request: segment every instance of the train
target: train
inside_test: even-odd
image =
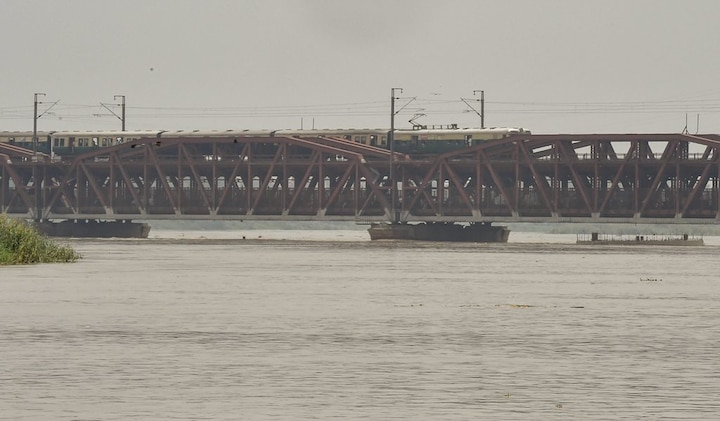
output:
[[[49,131],[37,132],[37,144],[33,146],[33,132],[16,132],[8,131],[0,132],[0,144],[9,144],[55,156],[72,156],[140,139],[157,138],[265,137],[332,137],[376,147],[389,148],[389,129],[281,129],[279,130],[222,130],[204,131],[197,130],[187,131],[150,130],[130,131]],[[530,134],[530,131],[522,128],[496,127],[492,128],[461,128],[456,125],[430,127],[418,125],[412,129],[395,129],[393,151],[409,154],[437,154],[473,146],[484,142],[502,139],[519,134]]]

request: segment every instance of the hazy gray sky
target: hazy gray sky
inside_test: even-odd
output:
[[[56,101],[61,101],[38,120],[38,130],[119,128],[121,122],[98,104],[106,103],[119,114],[113,95],[126,95],[128,129],[216,129],[311,128],[389,127],[390,88],[403,87],[398,109],[414,98],[396,117],[396,127],[407,127],[414,114],[425,114],[417,120],[426,124],[449,124],[478,127],[481,119],[459,99],[479,100],[474,90],[486,91],[486,125],[524,127],[539,133],[576,132],[681,132],[688,115],[688,129],[694,133],[699,113],[701,132],[720,132],[720,49],[717,32],[720,1],[712,0],[542,0],[418,0],[406,1],[370,0],[354,1],[332,0],[77,0],[3,0],[0,5],[3,64],[0,68],[0,130],[31,130],[33,93],[46,93],[40,112]]]

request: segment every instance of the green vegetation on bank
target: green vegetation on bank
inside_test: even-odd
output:
[[[34,227],[24,221],[7,217],[6,215],[0,215],[0,265],[43,263],[58,263],[73,262],[80,258],[79,254],[69,246],[58,245],[39,233]]]

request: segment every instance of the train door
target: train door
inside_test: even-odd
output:
[[[465,142],[467,147],[471,147],[473,144],[472,139],[472,135],[466,135],[465,138]]]
[[[51,148],[50,152],[51,156],[55,156],[55,151],[59,149],[58,148],[62,147],[62,138],[52,136],[50,146],[51,144]]]

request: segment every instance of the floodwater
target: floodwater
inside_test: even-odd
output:
[[[720,418],[720,288],[718,284],[720,238],[707,238],[703,247],[623,246],[575,246],[575,236],[512,233],[509,244],[474,244],[370,242],[363,231],[157,232],[149,240],[68,240],[85,257],[77,263],[0,268],[0,420],[202,420],[411,419],[456,420],[707,420]]]

